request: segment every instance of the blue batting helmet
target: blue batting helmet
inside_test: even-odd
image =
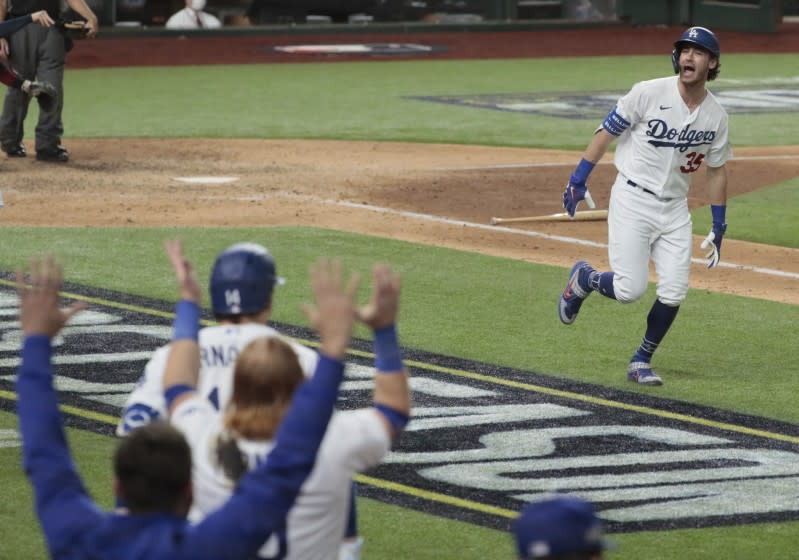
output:
[[[270,303],[274,285],[283,284],[284,280],[276,275],[276,269],[273,257],[265,247],[255,243],[238,243],[229,247],[219,254],[213,266],[210,278],[210,292],[213,313],[221,315],[236,315],[258,313]]]
[[[679,39],[674,44],[674,49],[672,53],[672,60],[674,72],[679,74],[679,54],[684,45],[688,44],[700,47],[710,52],[716,59],[720,59],[720,49],[718,41],[714,33],[707,28],[695,26],[684,31]]]
[[[601,520],[597,515],[592,504],[575,496],[558,495],[538,502],[528,503],[522,510],[512,526],[517,546],[518,557],[525,560],[540,558],[590,554],[596,554],[606,549],[615,548],[615,543],[605,539]]]

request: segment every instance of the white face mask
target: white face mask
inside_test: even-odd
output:
[[[196,11],[202,11],[206,5],[206,0],[192,0],[191,3],[191,8]]]

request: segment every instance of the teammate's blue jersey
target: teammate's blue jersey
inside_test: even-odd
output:
[[[23,344],[22,361],[17,378],[18,410],[23,449],[23,463],[34,490],[36,511],[44,532],[51,557],[58,559],[166,560],[241,559],[251,558],[271,533],[281,527],[303,483],[313,467],[317,450],[324,435],[337,398],[338,387],[343,377],[343,363],[321,356],[314,377],[297,390],[291,407],[277,433],[275,446],[265,463],[241,479],[237,490],[228,502],[196,525],[171,514],[133,515],[104,512],[91,500],[75,468],[68,449],[52,380],[50,340],[44,336],[27,336]]]

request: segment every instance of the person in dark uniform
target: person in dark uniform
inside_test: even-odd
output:
[[[54,86],[56,94],[55,102],[51,104],[40,104],[39,120],[35,130],[36,159],[41,161],[64,162],[69,161],[69,154],[61,142],[63,131],[62,115],[63,103],[63,78],[66,55],[65,31],[57,26],[47,28],[36,25],[29,25],[15,32],[7,38],[0,38],[0,61],[8,63],[23,79],[49,83]],[[24,157],[27,153],[22,143],[24,121],[27,114],[30,97],[22,90],[8,88],[0,121],[0,148],[11,157]],[[53,20],[58,19],[60,8],[60,0],[0,0],[0,20],[11,19],[44,9]],[[84,0],[67,0],[68,6],[86,20],[85,35],[90,38],[96,35],[98,28],[97,17]]]

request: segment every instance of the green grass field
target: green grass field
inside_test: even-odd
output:
[[[369,139],[583,149],[596,123],[545,118],[411,101],[402,96],[471,93],[624,90],[635,81],[669,73],[669,60],[664,57],[584,58],[549,60],[389,62],[118,69],[67,71],[64,143],[75,137],[223,137]],[[0,270],[13,270],[33,254],[54,253],[64,261],[69,281],[172,301],[173,281],[159,242],[165,237],[181,237],[202,276],[218,251],[232,242],[249,238],[264,243],[275,254],[281,274],[290,280],[277,294],[275,320],[305,326],[300,304],[310,296],[304,282],[308,264],[321,254],[343,257],[347,268],[364,272],[377,259],[394,263],[405,278],[401,330],[404,346],[635,391],[624,379],[623,368],[640,335],[654,289],[639,303],[627,307],[593,299],[575,328],[565,329],[558,322],[554,304],[567,272],[563,269],[311,228],[235,229],[140,229],[30,228],[2,226]],[[799,422],[796,400],[799,307],[693,289],[656,361],[669,381],[658,395],[794,423]],[[366,559],[512,558],[514,554],[508,534],[361,498],[359,504]],[[607,556],[616,559],[793,558],[799,522],[615,535],[620,549]],[[729,238],[798,248],[799,232],[794,220],[799,201],[799,179],[730,200]],[[0,502],[0,559],[44,558],[43,543],[31,509],[30,492],[19,465],[19,448],[0,448],[0,470],[6,495]],[[92,494],[105,506],[111,506],[110,458],[113,439],[72,429],[69,442]],[[799,113],[732,115],[732,136],[735,146],[796,144]],[[723,77],[757,80],[795,75],[794,55],[725,55]],[[696,233],[705,233],[709,226],[706,208],[694,214]],[[0,412],[0,429],[14,429],[15,416]],[[578,346],[590,350],[590,362],[563,350]],[[33,136],[33,113],[27,121],[27,137]]]

